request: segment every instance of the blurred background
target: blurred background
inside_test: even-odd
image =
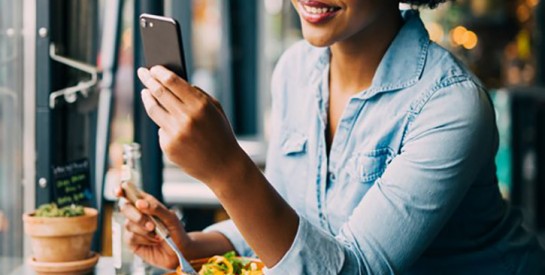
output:
[[[275,63],[286,48],[301,38],[299,19],[288,0],[47,0],[0,0],[0,257],[18,259],[26,253],[21,218],[22,213],[52,200],[52,166],[84,158],[90,160],[90,182],[94,197],[89,203],[101,211],[100,228],[93,247],[104,255],[111,254],[110,218],[114,199],[111,190],[119,181],[123,144],[137,142],[141,144],[144,189],[180,212],[188,230],[198,230],[227,216],[209,190],[177,169],[163,157],[157,144],[157,129],[146,116],[138,96],[143,86],[135,79],[135,69],[143,65],[144,61],[138,28],[138,16],[143,12],[171,16],[178,20],[181,26],[190,81],[210,93],[221,101],[243,148],[263,169],[267,145],[270,98],[269,92],[270,78]],[[469,67],[490,89],[496,109],[501,142],[497,157],[498,177],[504,197],[524,212],[526,227],[545,236],[545,39],[545,2],[538,0],[459,0],[454,3],[447,3],[434,10],[422,10],[422,15],[432,40],[450,50]],[[6,264],[0,271],[11,271]]]

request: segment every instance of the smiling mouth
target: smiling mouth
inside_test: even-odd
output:
[[[302,3],[303,8],[309,13],[314,14],[324,14],[329,12],[333,12],[338,9],[334,7],[315,7],[303,4]]]
[[[310,23],[316,24],[321,23],[327,21],[336,15],[341,9],[340,7],[329,5],[319,1],[309,0],[300,0],[299,2],[301,17],[302,15],[303,19]]]

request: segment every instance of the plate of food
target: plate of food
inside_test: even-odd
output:
[[[231,251],[222,255],[218,255],[208,258],[201,259],[190,261],[193,268],[198,271],[199,275],[262,275],[263,273],[264,264],[259,259],[243,257],[238,257],[234,251]],[[168,275],[185,275],[179,266],[176,272],[165,274]]]

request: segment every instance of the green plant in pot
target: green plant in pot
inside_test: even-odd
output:
[[[31,213],[27,213],[23,215],[24,227],[25,233],[31,237],[31,241],[33,257],[36,262],[57,263],[72,262],[85,260],[89,258],[93,235],[97,228],[97,210],[80,206],[73,205],[61,208],[54,204],[46,204],[41,206],[35,211]]]

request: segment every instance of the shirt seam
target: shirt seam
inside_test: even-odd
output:
[[[442,81],[439,82],[428,91],[419,96],[416,100],[411,103],[407,112],[408,116],[407,121],[400,140],[401,142],[400,150],[402,149],[406,138],[411,131],[410,127],[411,127],[413,123],[421,112],[421,111],[435,94],[439,91],[451,87],[456,84],[467,82],[474,83],[477,87],[481,87],[475,83],[469,75],[465,74],[461,74],[448,77]]]
[[[439,82],[429,90],[418,96],[416,100],[412,102],[409,108],[408,112],[413,114],[413,115],[417,116],[433,96],[439,91],[457,84],[465,82],[470,82],[476,85],[469,75],[465,74],[450,76],[443,80]]]

